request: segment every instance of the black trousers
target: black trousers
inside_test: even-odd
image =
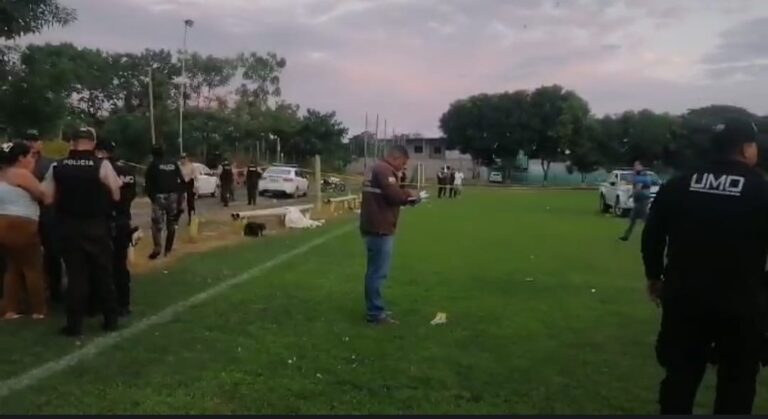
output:
[[[746,314],[723,313],[716,310],[695,309],[686,304],[664,301],[662,321],[656,347],[657,359],[666,372],[660,387],[659,400],[661,414],[691,414],[696,394],[710,360],[717,360],[717,384],[714,414],[750,414],[753,407],[762,341],[762,316],[756,311]]]
[[[257,203],[257,197],[258,193],[257,189],[258,189],[256,185],[247,185],[248,205],[256,205]]]
[[[449,189],[449,197],[451,198],[455,198],[458,196],[458,192],[455,186],[452,185],[448,187]]]
[[[68,244],[62,247],[62,254],[67,272],[68,280],[66,295],[67,323],[68,327],[74,330],[81,330],[83,318],[88,308],[90,290],[93,286],[98,294],[98,305],[101,309],[106,323],[115,323],[117,316],[117,306],[115,288],[113,278],[113,244],[107,219],[91,220],[75,219],[63,217],[59,220],[61,239]]]
[[[225,207],[229,205],[231,199],[233,201],[233,183],[227,182],[221,182],[221,190],[220,194],[221,196],[221,202]]]
[[[194,180],[190,180],[185,184],[186,196],[187,211],[189,217],[196,212],[196,205],[195,207],[196,201],[195,202],[196,196],[194,188]]]
[[[61,241],[57,233],[57,225],[54,216],[50,214],[46,214],[45,209],[41,215],[39,226],[39,234],[43,250],[43,257],[44,269],[48,280],[48,284],[51,300],[55,302],[59,302],[63,301],[62,266]]]
[[[131,297],[130,293],[131,275],[127,265],[128,253],[131,242],[131,236],[132,232],[130,219],[121,219],[116,221],[114,229],[113,244],[113,274],[117,305],[120,310],[125,310],[130,308]]]
[[[446,194],[446,186],[442,185],[439,185],[438,190],[438,199],[439,199],[443,198]]]

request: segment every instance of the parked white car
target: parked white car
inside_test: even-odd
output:
[[[617,170],[610,173],[608,180],[600,185],[599,192],[599,207],[602,213],[607,213],[612,212],[615,216],[622,217],[627,216],[634,206],[633,200],[631,197],[633,190],[633,180],[634,174],[632,170]],[[651,194],[651,203],[662,183],[656,174],[646,170],[646,174],[652,178]]]
[[[489,178],[489,182],[492,183],[503,183],[503,175],[500,171],[495,171],[490,173]]]
[[[216,173],[203,164],[199,163],[192,163],[194,166],[197,173],[195,182],[197,195],[200,197],[207,196],[215,197],[219,192],[219,179]]]
[[[290,166],[273,166],[266,170],[259,182],[258,191],[260,195],[286,195],[294,198],[300,196],[305,196],[308,194],[309,182],[302,169]]]

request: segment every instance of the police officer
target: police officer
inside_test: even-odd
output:
[[[152,203],[152,235],[154,248],[149,258],[155,261],[161,254],[163,228],[166,232],[164,251],[166,256],[172,251],[175,238],[178,209],[178,194],[183,191],[184,179],[180,167],[176,161],[165,157],[164,149],[159,145],[155,145],[152,150],[153,159],[148,168],[145,176],[146,192]]]
[[[248,199],[248,205],[253,205],[254,207],[257,203],[258,188],[258,184],[260,180],[262,175],[261,171],[256,163],[250,163],[247,168],[246,179],[246,183]]]
[[[229,160],[225,158],[218,169],[219,178],[221,187],[220,186],[221,201],[224,207],[228,207],[233,194],[234,176],[232,165]]]
[[[136,182],[135,169],[124,161],[116,159],[114,153],[116,148],[114,143],[107,141],[98,141],[96,148],[96,153],[98,157],[108,160],[113,166],[122,183],[120,191],[120,200],[114,204],[112,217],[113,251],[113,273],[119,316],[126,316],[130,314],[130,291],[131,275],[127,265],[128,253],[131,243],[131,237],[133,233],[133,228],[131,224],[131,206],[136,196]]]
[[[116,331],[118,320],[114,284],[112,278],[112,244],[108,223],[113,203],[119,201],[121,183],[110,162],[98,158],[94,152],[96,137],[92,129],[84,128],[76,131],[72,136],[72,147],[68,156],[54,164],[43,183],[53,195],[61,239],[65,245],[62,249],[68,280],[66,295],[67,309],[67,323],[61,332],[69,337],[82,335],[82,322],[88,299],[91,277],[98,282],[98,289],[101,299],[100,304],[104,317],[104,331]]]
[[[750,120],[730,119],[717,127],[712,146],[718,156],[714,162],[695,171],[674,178],[662,187],[654,200],[643,236],[642,250],[649,295],[663,310],[656,350],[658,361],[667,373],[660,386],[659,404],[663,414],[691,414],[693,403],[712,351],[717,354],[717,393],[714,408],[715,414],[749,414],[752,409],[759,365],[766,304],[762,275],[765,267],[768,244],[768,184],[754,167],[758,161],[757,129]]]

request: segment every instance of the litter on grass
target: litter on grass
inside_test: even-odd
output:
[[[435,318],[429,323],[432,325],[438,325],[447,323],[447,314],[442,312],[438,312]]]

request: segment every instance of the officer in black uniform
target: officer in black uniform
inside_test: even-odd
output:
[[[96,137],[93,129],[85,128],[76,131],[72,136],[72,148],[68,156],[54,164],[43,184],[53,193],[61,240],[65,244],[62,249],[68,280],[66,295],[67,307],[67,323],[61,332],[69,337],[82,335],[82,323],[88,301],[91,278],[98,281],[99,303],[103,311],[105,332],[117,330],[118,319],[114,285],[112,277],[112,243],[109,227],[109,221],[113,203],[119,201],[121,183],[110,162],[98,158],[94,151]]]
[[[164,250],[166,256],[172,251],[175,238],[178,209],[178,194],[183,192],[184,179],[180,167],[175,160],[166,158],[163,147],[158,145],[152,149],[153,159],[147,169],[145,176],[145,184],[146,192],[152,203],[152,235],[154,246],[153,252],[148,256],[153,261],[161,255],[163,230],[165,227],[166,233]]]
[[[261,170],[259,168],[257,163],[251,163],[247,168],[246,179],[246,183],[248,199],[248,205],[253,205],[254,207],[257,203],[258,189],[258,184],[261,178],[262,174]]]
[[[131,275],[127,265],[128,254],[134,230],[131,224],[131,206],[136,196],[136,176],[135,169],[124,161],[116,159],[114,152],[116,147],[114,143],[107,141],[98,141],[96,148],[97,156],[108,160],[113,166],[115,171],[122,183],[120,191],[120,199],[113,207],[112,229],[114,250],[113,257],[113,272],[119,315],[126,316],[130,314],[130,291]]]
[[[717,127],[712,141],[718,158],[712,163],[698,170],[674,178],[662,187],[654,200],[643,236],[642,249],[649,295],[663,310],[656,350],[658,361],[667,373],[660,386],[659,402],[662,414],[691,414],[693,402],[713,350],[717,358],[717,393],[714,408],[715,414],[749,414],[752,409],[761,351],[761,340],[766,312],[766,298],[762,276],[765,268],[768,245],[768,183],[754,167],[758,161],[757,129],[750,120],[730,119]]]
[[[234,178],[234,174],[231,163],[225,158],[222,162],[219,168],[220,187],[221,201],[224,207],[228,207],[233,194]]]

